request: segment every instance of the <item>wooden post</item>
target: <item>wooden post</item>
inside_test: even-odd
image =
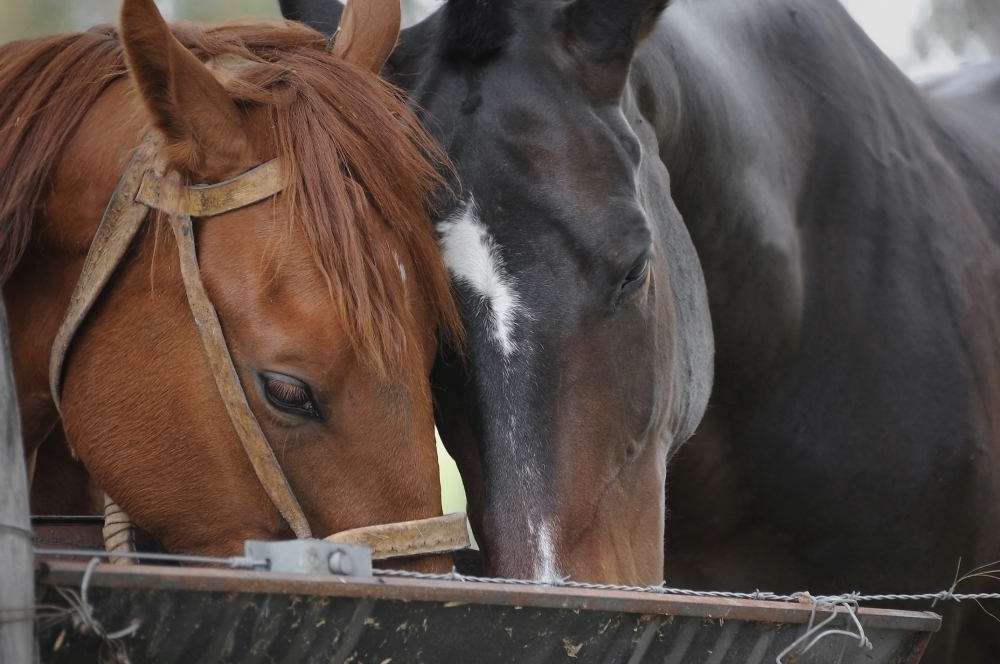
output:
[[[17,399],[15,391],[6,316],[2,301],[0,301],[0,662],[7,664],[30,664],[34,662],[34,579],[33,544],[31,538],[27,481]]]

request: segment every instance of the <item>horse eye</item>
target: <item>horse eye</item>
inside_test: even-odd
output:
[[[319,419],[320,415],[308,386],[296,379],[281,374],[262,374],[265,394],[272,406],[289,413],[302,416]]]
[[[649,263],[649,259],[647,258],[635,264],[626,276],[622,284],[622,291],[632,284],[644,279],[648,272]]]

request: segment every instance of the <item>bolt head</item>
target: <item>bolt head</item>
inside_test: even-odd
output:
[[[329,567],[331,572],[335,574],[347,575],[351,575],[353,571],[353,565],[349,556],[344,551],[334,551],[329,558]]]

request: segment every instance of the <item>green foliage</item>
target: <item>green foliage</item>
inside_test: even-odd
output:
[[[121,0],[0,0],[0,43],[18,39],[56,33],[83,30],[98,24],[116,22]],[[157,4],[170,20],[191,20],[203,22],[214,22],[257,15],[266,16],[280,16],[277,0],[157,0]]]
[[[175,15],[176,19],[191,20],[202,22],[211,22],[251,16],[280,16],[277,0],[174,0],[176,11]]]
[[[56,33],[83,30],[95,25],[116,22],[121,0],[0,0],[0,43],[19,39]],[[251,16],[280,16],[277,0],[155,0],[169,20],[189,20],[201,22],[215,22]],[[421,19],[439,4],[441,0],[401,0],[404,25],[409,25]]]

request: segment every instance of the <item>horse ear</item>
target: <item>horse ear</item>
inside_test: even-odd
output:
[[[203,64],[175,38],[152,0],[124,0],[120,17],[120,31],[127,64],[134,83],[156,127],[166,138],[166,152],[170,166],[213,180],[222,179],[245,167],[252,154],[238,109],[222,85]]]
[[[393,50],[399,37],[401,22],[401,12],[399,0],[350,0],[346,6],[341,17],[339,31],[335,37],[333,47],[333,54],[362,68],[378,73]]]
[[[598,69],[602,81],[587,81],[593,86],[610,93],[620,95],[626,82],[631,62],[639,45],[653,30],[659,18],[672,0],[617,0],[611,3],[604,0],[575,0],[565,8],[563,29],[567,47],[580,56],[588,67]]]

